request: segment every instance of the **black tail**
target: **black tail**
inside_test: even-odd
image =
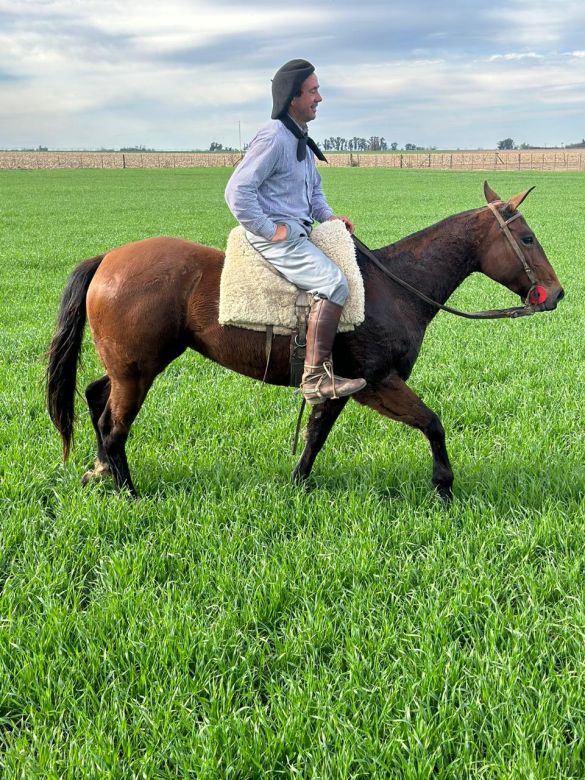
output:
[[[74,400],[76,389],[76,376],[86,318],[86,294],[91,281],[104,256],[100,255],[86,260],[79,264],[71,274],[62,297],[57,324],[57,329],[50,345],[46,375],[48,412],[63,441],[64,459],[67,460],[73,435],[74,411]]]

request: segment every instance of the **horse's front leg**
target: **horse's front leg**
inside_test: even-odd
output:
[[[307,479],[310,473],[316,457],[323,446],[335,422],[346,404],[349,397],[332,400],[313,407],[309,419],[305,433],[305,446],[298,462],[293,472],[293,480],[300,483]]]
[[[383,415],[422,431],[429,441],[433,458],[432,482],[440,497],[446,501],[451,501],[452,494],[453,475],[445,443],[444,429],[437,414],[430,410],[398,375],[392,375],[374,387],[368,385],[364,390],[354,396],[355,400],[374,409]]]

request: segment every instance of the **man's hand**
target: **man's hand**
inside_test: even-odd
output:
[[[335,220],[341,220],[345,225],[350,234],[354,234],[354,226],[348,217],[344,216],[339,216],[335,215],[330,217],[328,221]]]
[[[287,226],[281,223],[277,224],[277,228],[275,233],[271,240],[273,242],[284,240],[287,238]]]

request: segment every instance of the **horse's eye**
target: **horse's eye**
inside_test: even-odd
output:
[[[530,235],[526,235],[521,238],[522,243],[528,246],[528,245],[532,245],[534,242],[534,237]]]

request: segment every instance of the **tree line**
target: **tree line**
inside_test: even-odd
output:
[[[397,151],[399,147],[398,143],[394,141],[388,144],[384,137],[376,136],[372,136],[368,138],[360,137],[354,137],[350,139],[334,136],[326,138],[319,144],[324,151],[347,151],[352,152],[367,151],[374,152]],[[405,151],[435,150],[436,147],[425,148],[412,143],[406,143],[404,147]]]
[[[498,150],[520,150],[539,149],[544,148],[541,146],[536,146],[525,143],[516,144],[512,138],[506,138],[499,141],[497,145]],[[562,146],[566,149],[574,149],[585,148],[585,138],[580,142],[569,144],[563,144]]]
[[[358,137],[347,139],[343,137],[334,137],[332,136],[323,140],[320,144],[321,148],[325,151],[388,151],[388,145],[384,137],[372,136],[370,138]],[[394,141],[389,147],[393,150],[397,150],[398,144]]]
[[[332,136],[317,142],[319,147],[325,151],[341,151],[358,152],[367,151],[374,152],[397,151],[399,147],[397,142],[387,143],[384,137],[376,136],[372,136],[368,138],[362,137],[353,137],[349,139],[340,136],[334,137]],[[210,144],[209,152],[232,152],[237,150],[230,147],[226,147],[215,141]],[[431,147],[425,148],[412,143],[406,143],[404,147],[404,151],[431,151],[436,149],[436,147]],[[244,144],[243,151],[247,150],[249,144]]]

